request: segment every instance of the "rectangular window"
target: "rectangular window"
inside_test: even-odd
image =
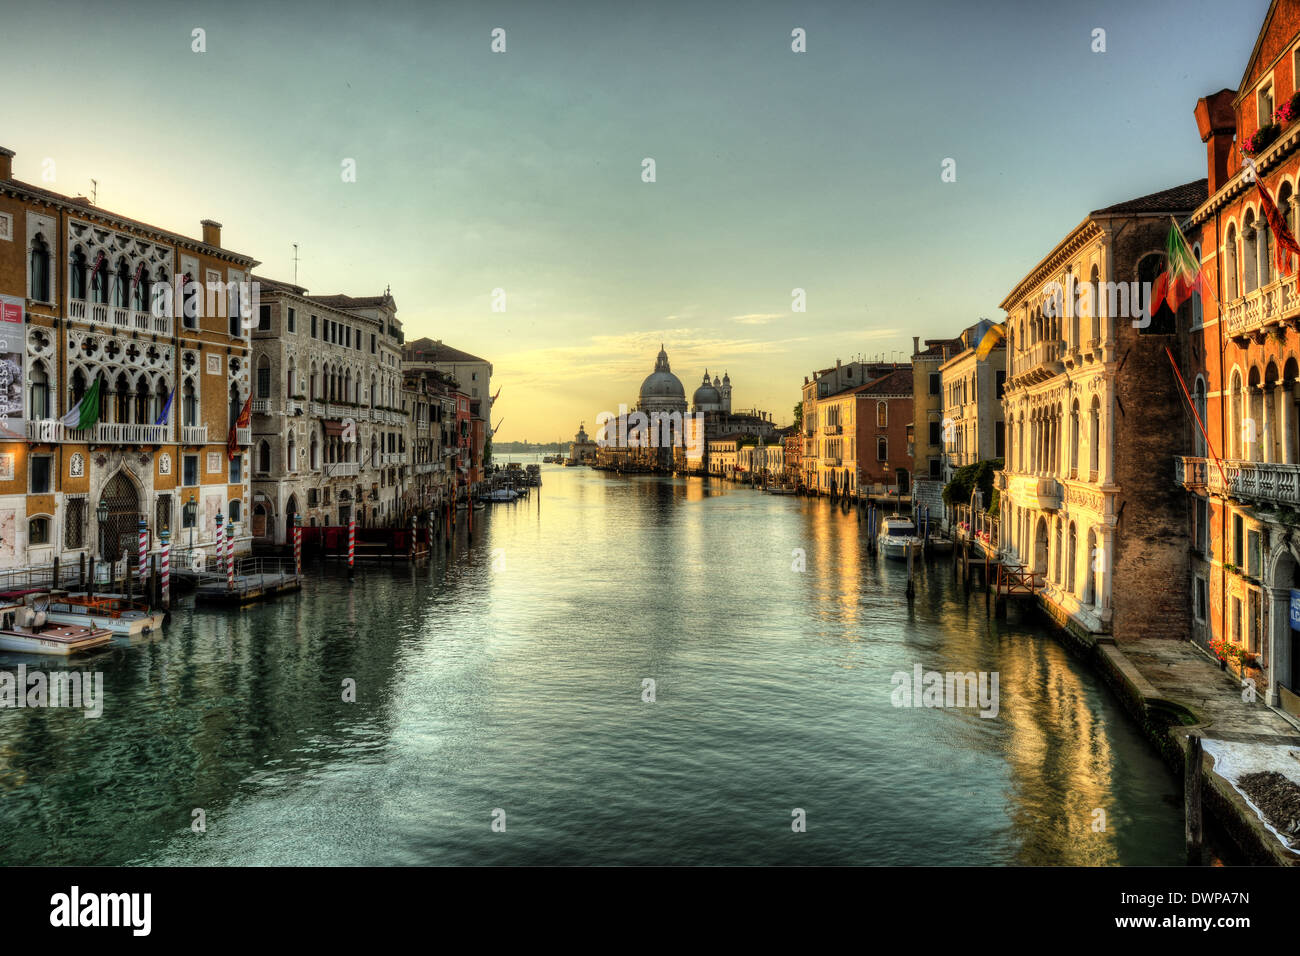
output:
[[[310,315],[310,336],[314,339],[318,337],[318,317],[315,315]]]
[[[259,308],[259,318],[258,331],[271,331],[271,307],[268,305],[261,305]]]
[[[1261,534],[1257,531],[1249,531],[1247,535],[1246,574],[1258,578],[1261,572],[1262,559],[1261,542]]]
[[[1204,623],[1206,619],[1207,599],[1207,583],[1205,579],[1197,576],[1194,580],[1194,612],[1196,621],[1200,623]]]
[[[929,373],[929,394],[933,396],[940,395],[941,391],[940,382],[941,378],[939,373]]]
[[[295,310],[292,308],[287,308],[287,331],[290,333],[296,333],[296,321]]]
[[[933,446],[941,445],[942,424],[938,421],[929,421],[929,434],[928,443]]]
[[[1196,498],[1193,510],[1193,546],[1196,552],[1202,555],[1206,555],[1208,539],[1209,511],[1208,499]]]
[[[239,484],[242,480],[242,465],[243,455],[237,455],[230,460],[230,475],[229,482],[233,484]]]
[[[877,457],[878,461],[883,462],[887,461],[888,457],[888,450],[887,439],[881,436],[877,441]]]
[[[995,393],[998,400],[1002,400],[1004,394],[1006,375],[1005,371],[996,370],[996,389]]]
[[[35,545],[42,545],[50,543],[50,536],[49,519],[44,517],[35,517],[29,523],[29,543]]]
[[[377,347],[377,339],[376,334],[372,333],[370,336],[370,353],[375,355]]]
[[[259,399],[266,399],[270,397],[270,370],[269,366],[264,366],[257,369],[257,394]]]
[[[185,455],[183,458],[183,486],[197,486],[199,483],[199,459],[198,455]]]
[[[1244,528],[1242,516],[1236,513],[1233,517],[1233,564],[1239,569],[1244,566]]]
[[[937,480],[941,478],[941,461],[937,458],[931,458],[929,461],[929,477],[933,480]]]
[[[1273,116],[1274,104],[1273,88],[1271,82],[1259,90],[1257,96],[1258,120],[1257,127],[1263,127],[1274,122]]]
[[[997,422],[995,425],[995,444],[994,457],[999,459],[1004,458],[1005,452],[1005,422]]]
[[[313,508],[317,507],[318,501],[318,491],[314,488],[308,488],[308,507]]]
[[[47,455],[33,455],[30,459],[30,469],[31,483],[30,494],[46,494],[52,491],[51,485],[52,457]]]
[[[877,427],[887,427],[888,417],[887,404],[884,402],[877,402]]]

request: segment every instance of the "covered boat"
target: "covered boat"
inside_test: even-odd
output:
[[[108,630],[82,624],[69,624],[50,622],[45,612],[24,604],[11,604],[0,608],[0,650],[60,656],[67,656],[101,647],[111,643],[112,635]]]
[[[882,519],[878,536],[879,553],[886,558],[907,559],[910,550],[921,550],[922,540],[917,537],[915,525],[908,516],[894,515]]]

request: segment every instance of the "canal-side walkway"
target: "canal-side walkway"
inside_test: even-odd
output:
[[[1300,735],[1295,726],[1263,703],[1263,694],[1245,693],[1236,675],[1222,670],[1190,643],[1156,639],[1141,639],[1121,644],[1100,643],[1095,646],[1104,667],[1126,689],[1131,703],[1139,707],[1147,729],[1172,763],[1187,753],[1191,735],[1201,736],[1204,749],[1202,765],[1206,806],[1236,841],[1257,862],[1272,862],[1282,865],[1300,865],[1300,857],[1266,821],[1238,784],[1241,775],[1271,769],[1300,786]]]

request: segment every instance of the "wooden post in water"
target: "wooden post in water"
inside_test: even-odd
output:
[[[158,554],[150,554],[150,578],[151,608],[157,608],[160,606],[160,593],[158,571]]]
[[[87,592],[89,597],[93,598],[94,592],[94,584],[95,560],[92,555],[88,560],[89,570],[86,579]]]
[[[906,545],[907,553],[907,576],[906,595],[910,605],[914,599],[915,595],[914,576],[914,556],[915,548],[910,542]]]
[[[60,579],[59,575],[60,567],[60,560],[57,555],[53,559],[52,574],[51,589],[57,589],[60,585]]]
[[[86,552],[79,553],[79,590],[85,590],[86,572]]]
[[[1202,745],[1201,738],[1194,733],[1188,737],[1188,747],[1186,755],[1184,789],[1185,817],[1185,837],[1188,865],[1200,865],[1202,861]]]

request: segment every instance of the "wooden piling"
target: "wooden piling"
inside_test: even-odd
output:
[[[1202,755],[1203,751],[1201,739],[1197,734],[1191,734],[1188,739],[1188,747],[1186,755],[1184,789],[1185,827],[1185,839],[1188,865],[1200,865],[1202,861]]]
[[[60,559],[57,554],[53,559],[51,589],[57,589],[60,585],[60,577],[59,573],[60,569]]]
[[[94,570],[95,560],[92,555],[88,560],[89,570],[86,580],[88,596],[93,598],[94,592]]]
[[[86,556],[85,552],[79,553],[79,590],[85,590],[86,574]]]

